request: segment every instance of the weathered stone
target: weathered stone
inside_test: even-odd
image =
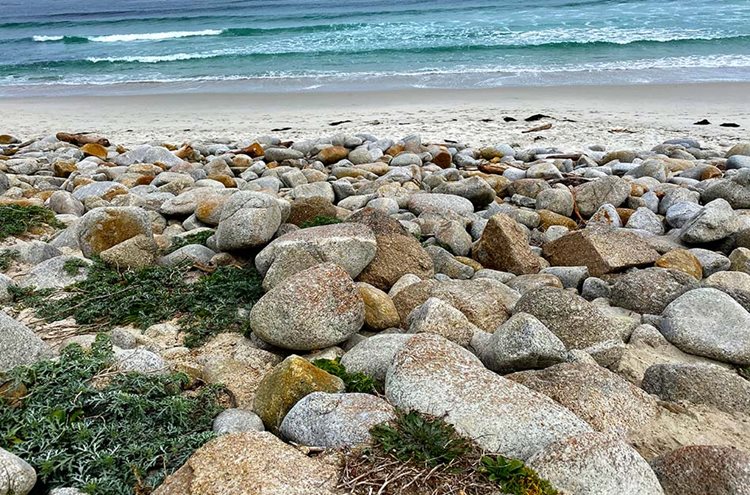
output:
[[[400,322],[400,318],[392,299],[384,292],[366,283],[360,282],[356,284],[365,306],[365,327],[374,331],[380,331],[399,326]]]
[[[283,348],[297,350],[309,350],[325,348],[342,342],[358,331],[364,324],[365,306],[358,290],[351,278],[340,266],[333,263],[324,263],[291,276],[263,296],[253,307],[250,313],[250,326],[256,336],[269,343]]]
[[[597,431],[615,433],[623,435],[632,430],[637,430],[657,415],[657,405],[655,399],[643,391],[607,369],[597,365],[576,362],[558,364],[540,371],[524,371],[507,375],[507,378],[548,396],[586,421]]]
[[[705,279],[703,283],[704,287],[709,287],[717,289],[729,295],[749,312],[750,310],[750,274],[742,272],[724,271],[719,271]]]
[[[304,223],[313,220],[317,217],[330,217],[335,218],[337,215],[337,211],[333,204],[325,198],[316,197],[306,198],[295,199],[291,204],[291,209],[289,217],[287,221],[295,225],[300,226]]]
[[[720,199],[716,199],[705,206],[703,210],[686,223],[682,228],[680,235],[680,239],[688,243],[695,244],[707,243],[723,239],[727,237],[736,231],[738,225],[735,218],[735,213],[731,205],[724,200]]]
[[[371,394],[357,393],[336,394],[313,392],[297,402],[285,417],[281,425],[280,432],[282,436],[298,444],[326,448],[338,448],[351,447],[371,442],[370,429],[376,425],[395,420],[394,408],[384,400]]]
[[[212,430],[218,435],[222,435],[232,433],[240,433],[250,431],[264,431],[264,426],[262,421],[256,414],[251,411],[243,409],[234,408],[222,411],[213,421]]]
[[[78,241],[81,250],[86,257],[97,255],[106,250],[136,236],[142,235],[153,241],[153,235],[150,218],[144,210],[136,207],[104,207],[91,210],[82,217],[78,227]]]
[[[409,322],[409,333],[433,333],[441,336],[464,347],[468,347],[474,333],[478,330],[467,318],[463,313],[443,300],[435,298],[429,298],[422,304],[414,309],[407,318]]]
[[[344,391],[344,384],[341,379],[327,373],[299,356],[291,355],[278,365],[263,378],[256,392],[253,410],[262,420],[268,431],[277,432],[285,416],[299,400],[314,392],[323,392],[336,393]]]
[[[102,261],[112,266],[123,269],[141,269],[149,266],[154,265],[157,248],[156,244],[153,238],[142,234],[133,237],[101,252],[100,255]]]
[[[26,495],[34,488],[37,478],[36,473],[33,467],[21,458],[6,450],[0,448],[0,470],[3,474],[0,477],[0,495]]]
[[[586,423],[550,399],[487,370],[476,357],[461,347],[435,334],[418,334],[408,340],[394,358],[386,378],[386,397],[394,406],[440,417],[454,426],[459,433],[472,439],[485,449],[511,457],[526,459],[554,441],[591,430]]]
[[[744,379],[732,372],[718,366],[702,364],[656,364],[649,367],[646,371],[641,385],[644,390],[667,401],[687,401],[697,404],[704,404],[713,406],[720,410],[750,414],[750,381]]]
[[[365,225],[353,223],[343,223],[308,228],[291,232],[276,239],[266,246],[255,258],[255,265],[261,275],[266,275],[279,257],[283,257],[284,266],[288,265],[291,259],[283,255],[291,251],[295,257],[305,253],[312,259],[318,260],[318,263],[331,262],[338,264],[353,278],[358,276],[362,271],[376,256],[377,247],[376,238],[371,229]],[[286,276],[292,275],[293,271],[285,270]],[[303,262],[300,267],[307,268]],[[282,281],[277,278],[276,283]]]
[[[267,194],[249,191],[239,191],[231,196],[228,202],[224,205],[216,234],[217,247],[223,251],[245,249],[261,245],[269,241],[282,223],[282,212],[277,199]]]
[[[702,288],[687,292],[669,304],[662,314],[661,332],[670,342],[685,352],[743,366],[750,365],[750,313],[728,295],[716,289],[710,288]]]
[[[21,287],[32,287],[38,289],[61,289],[83,280],[88,276],[88,267],[93,263],[89,260],[75,256],[59,256],[42,262],[31,269],[20,281],[18,285]],[[70,269],[66,270],[66,263],[74,263],[81,266],[76,270]]]
[[[419,215],[425,211],[452,212],[459,214],[469,214],[474,212],[474,206],[468,199],[458,196],[447,194],[439,194],[435,193],[425,194],[420,193],[411,195],[408,202],[408,209],[414,214]]]
[[[684,293],[699,287],[697,280],[680,271],[654,267],[641,270],[633,270],[617,278],[611,287],[610,296],[615,305],[643,314],[661,314],[668,304]]]
[[[750,452],[729,446],[689,445],[675,450],[659,457],[652,462],[652,467],[667,495],[748,495],[750,491]]]
[[[164,483],[155,491],[154,495],[307,495],[337,495],[336,487],[339,476],[336,466],[317,458],[311,458],[267,432],[247,432],[224,435],[209,442],[195,452],[180,469],[166,479]]]
[[[582,184],[575,189],[575,197],[577,206],[579,211],[583,216],[588,218],[592,215],[604,204],[610,204],[617,207],[624,203],[630,193],[630,185],[621,178],[613,176],[607,176]]]
[[[501,374],[530,369],[544,368],[563,362],[568,355],[565,346],[560,339],[556,336],[534,316],[526,313],[517,313],[495,330],[490,336],[485,349],[477,349],[480,358],[487,368]]]
[[[664,495],[663,491],[656,476],[646,461],[630,446],[615,437],[601,433],[585,433],[552,443],[528,460],[527,464],[538,472],[541,477],[550,481],[553,486],[565,493],[599,495],[622,495],[626,494],[651,495]]]
[[[563,342],[568,349],[583,349],[600,342],[619,338],[616,330],[606,315],[596,306],[574,293],[562,289],[552,288],[542,288],[524,294],[513,309],[514,314],[524,312],[535,316]]]
[[[47,359],[52,357],[53,353],[50,347],[44,342],[29,328],[9,316],[4,312],[0,310],[0,371],[11,369],[21,365],[29,365],[43,359]]]
[[[503,213],[499,213],[491,217],[480,238],[472,252],[472,257],[487,268],[510,272],[518,275],[538,272],[541,267],[539,259],[530,249],[526,232],[518,223]]]
[[[560,238],[544,245],[544,251],[545,255],[553,266],[587,266],[592,276],[599,276],[632,267],[638,267],[652,264],[659,258],[659,254],[640,237],[625,230],[601,227],[597,228],[587,228],[567,234]]]
[[[675,249],[661,256],[655,263],[656,266],[667,269],[678,270],[691,276],[697,280],[701,280],[703,276],[703,269],[699,260],[694,254],[687,250],[683,249]]]

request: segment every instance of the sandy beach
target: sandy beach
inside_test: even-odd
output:
[[[396,137],[417,133],[432,143],[449,140],[479,144],[511,143],[521,145],[557,146],[563,150],[580,149],[583,145],[600,144],[609,148],[649,148],[670,138],[690,136],[713,146],[728,147],[746,137],[750,122],[749,83],[712,83],[706,84],[620,86],[582,86],[503,88],[476,90],[416,90],[331,93],[326,92],[288,93],[192,93],[115,96],[68,96],[0,99],[0,110],[3,116],[0,132],[27,139],[61,131],[102,133],[118,144],[130,145],[153,140],[170,140],[176,143],[199,140],[246,139],[269,134],[292,140],[344,132],[349,134],[360,132]],[[546,123],[552,124],[551,129],[530,133],[521,132]],[[525,118],[540,113],[551,117],[533,122],[524,122]],[[692,124],[705,118],[712,124],[701,127]],[[721,123],[737,123],[739,128],[720,127]],[[518,119],[511,122],[504,121],[504,116]]]

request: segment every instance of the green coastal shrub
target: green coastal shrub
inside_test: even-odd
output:
[[[219,267],[213,273],[205,274],[192,283],[187,281],[189,267],[184,265],[172,267],[153,266],[140,270],[119,271],[97,260],[89,269],[87,278],[67,288],[61,297],[51,297],[51,291],[37,291],[26,289],[14,289],[11,294],[20,305],[34,308],[39,317],[51,322],[73,317],[79,325],[87,326],[90,331],[106,330],[119,325],[132,325],[144,329],[154,324],[178,318],[178,324],[186,334],[185,344],[192,347],[200,344],[213,335],[226,331],[244,332],[247,326],[245,314],[262,295],[262,279],[255,269],[230,266]]]
[[[25,393],[11,401],[0,392],[0,446],[29,462],[37,470],[38,480],[34,493],[43,493],[58,486],[72,486],[96,495],[127,495],[148,493],[182,465],[193,452],[213,437],[212,422],[228,396],[223,388],[217,386],[189,387],[190,380],[185,374],[145,375],[136,373],[118,374],[112,372],[113,356],[111,342],[101,333],[89,352],[74,344],[63,350],[59,359],[42,361],[31,366],[15,368],[5,379],[17,387],[25,387]]]
[[[311,362],[313,365],[329,373],[342,379],[345,385],[347,392],[356,393],[377,393],[377,388],[375,380],[371,377],[361,372],[349,373],[346,369],[340,362],[340,357],[332,360],[328,359],[317,359]]]
[[[500,492],[511,495],[560,495],[549,483],[541,478],[521,461],[497,455],[485,455],[482,449],[474,442],[461,436],[453,427],[441,418],[424,415],[415,411],[408,412],[397,411],[395,420],[371,428],[372,443],[366,447],[347,452],[338,485],[352,495],[364,495],[374,493],[414,494],[421,493],[460,493],[466,495],[481,495]]]
[[[0,205],[0,240],[13,236],[21,235],[33,228],[45,225],[57,228],[63,228],[66,226],[57,220],[53,211],[39,206],[24,206],[12,204]]]
[[[206,230],[180,237],[174,237],[171,244],[164,254],[169,254],[185,246],[193,244],[197,244],[205,246],[207,241],[215,232],[212,230]]]
[[[19,256],[18,252],[14,250],[6,250],[0,251],[0,272],[3,272],[7,270],[11,267],[13,263]]]
[[[325,216],[317,216],[311,220],[306,221],[300,224],[300,228],[304,229],[305,228],[342,223],[342,220],[335,217]]]

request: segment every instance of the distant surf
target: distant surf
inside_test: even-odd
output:
[[[405,0],[400,2],[341,0],[334,5],[293,0],[279,0],[271,4],[225,0],[164,0],[158,3],[122,2],[115,8],[81,12],[75,0],[42,0],[46,7],[31,13],[23,0],[8,0],[0,27],[0,95],[29,91],[54,93],[76,87],[81,92],[125,85],[149,83],[142,91],[154,91],[154,84],[244,82],[244,90],[313,91],[416,87],[464,88],[514,85],[583,84],[634,84],[750,80],[750,3],[746,0],[633,0],[628,2],[547,0],[501,3],[489,0],[468,0],[464,2]],[[206,84],[175,89],[193,91]]]

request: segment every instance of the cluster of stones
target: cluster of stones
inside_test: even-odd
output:
[[[552,148],[518,149],[506,144],[479,148],[454,143],[426,144],[416,135],[396,141],[359,133],[291,143],[267,136],[249,142],[194,143],[177,148],[150,143],[130,149],[89,143],[80,147],[51,137],[19,144],[8,138],[0,149],[0,202],[50,207],[67,229],[8,241],[4,248],[16,251],[20,268],[0,278],[0,302],[10,286],[61,289],[86,276],[85,266],[76,276],[63,270],[66,260],[97,257],[123,269],[188,261],[204,267],[239,262],[252,263],[263,277],[264,295],[246,316],[252,335],[222,334],[196,350],[182,347],[180,329],[168,321],[143,331],[118,327],[111,332],[121,369],[156,372],[177,368],[229,386],[238,404],[215,419],[215,430],[222,435],[202,448],[156,492],[164,494],[235,493],[336,493],[337,466],[329,457],[309,457],[290,444],[336,449],[366,443],[371,426],[394,418],[395,407],[441,417],[488,451],[522,459],[566,494],[739,494],[750,484],[750,384],[736,370],[750,365],[750,144],[737,144],[727,151],[705,149],[692,139],[673,140],[646,151],[609,151],[596,145],[571,154]],[[0,370],[50,357],[55,352],[19,320],[0,312]],[[339,357],[348,371],[370,374],[383,388],[385,397],[345,392],[344,382],[310,364],[311,359]],[[0,463],[9,474],[9,486],[0,476],[0,493],[26,493],[33,484],[33,469],[10,453],[0,450]],[[163,257],[159,253],[178,239],[209,231],[207,245],[189,244]],[[300,229],[316,217],[335,217],[343,223]]]

